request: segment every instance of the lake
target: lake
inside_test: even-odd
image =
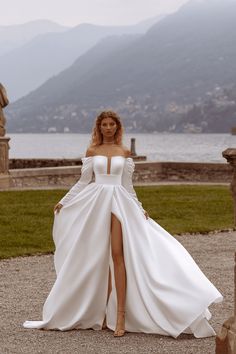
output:
[[[130,148],[130,138],[136,138],[136,151],[138,155],[146,155],[148,161],[164,161],[209,162],[227,162],[222,156],[222,151],[229,147],[236,147],[236,135],[224,134],[177,134],[159,133],[157,134],[125,134],[124,139],[124,144]],[[84,156],[85,152],[90,140],[91,134],[6,134],[11,138],[10,143],[10,149],[9,154],[10,158],[75,158]]]

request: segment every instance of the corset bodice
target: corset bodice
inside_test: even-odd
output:
[[[101,155],[95,155],[97,156],[93,156],[93,169],[95,176],[95,183],[114,184],[121,184],[121,179],[125,162],[125,157],[121,156],[115,156],[109,157]],[[110,159],[110,168],[108,172],[108,163]]]

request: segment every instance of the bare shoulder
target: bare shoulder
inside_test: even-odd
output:
[[[131,156],[131,152],[127,147],[123,145],[122,149],[123,147],[123,150],[125,157],[130,157]]]
[[[96,155],[95,154],[95,148],[91,146],[87,148],[85,156],[88,157]]]

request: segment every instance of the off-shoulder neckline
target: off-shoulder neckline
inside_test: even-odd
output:
[[[94,156],[82,157],[81,160],[90,159],[92,159],[94,157],[98,157],[96,156],[102,157],[100,156],[108,158],[111,157],[109,158],[117,157],[121,157],[125,159],[126,160],[131,159],[129,160],[133,160],[133,158],[131,157],[125,157],[121,155],[108,156],[102,155],[92,155]]]

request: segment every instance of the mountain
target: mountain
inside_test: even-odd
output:
[[[214,88],[226,86],[235,82],[236,76],[236,2],[228,0],[224,1],[192,1],[183,6],[179,11],[166,17],[156,24],[145,34],[122,42],[117,47],[115,37],[113,45],[106,43],[110,50],[104,51],[105,56],[99,57],[99,52],[103,51],[103,43],[81,56],[71,67],[60,74],[52,78],[37,90],[9,107],[9,129],[33,131],[48,131],[52,126],[55,131],[61,131],[65,128],[74,131],[90,131],[96,112],[106,107],[111,107],[119,111],[124,118],[127,129],[131,131],[175,131],[182,118],[194,103],[203,101]],[[223,117],[217,129],[229,129],[231,122]]]
[[[98,43],[98,41],[108,36],[125,34],[144,33],[150,28],[153,23],[161,20],[163,16],[156,17],[131,26],[100,26],[88,24],[81,24],[69,30],[59,33],[53,32],[40,35],[28,42],[24,45],[0,57],[0,74],[1,82],[7,87],[10,100],[13,101],[27,94],[39,86],[50,77],[57,74],[61,71],[68,67],[81,55]]]
[[[62,32],[68,29],[68,27],[62,26],[54,22],[46,20],[37,20],[26,23],[17,25],[5,26],[0,26],[0,56],[27,43],[27,42],[31,40],[38,35],[47,33],[52,32]]]
[[[64,120],[60,112],[62,105],[67,101],[68,95],[68,87],[71,87],[72,92],[79,82],[93,74],[94,62],[96,62],[96,66],[104,71],[104,64],[108,66],[107,57],[111,60],[117,55],[119,56],[122,51],[127,50],[131,44],[139,39],[141,35],[124,35],[122,36],[111,36],[102,40],[85,54],[78,58],[72,66],[49,80],[39,88],[16,102],[11,104],[6,110],[8,118],[8,130],[13,131],[23,131],[22,126],[25,122],[28,127],[25,127],[27,132],[34,131],[47,131],[51,125],[50,119],[47,119],[48,112],[54,122],[59,120],[60,132],[64,130]],[[78,117],[73,114],[76,104],[68,105],[71,107],[67,109],[69,114],[71,114],[76,122]],[[28,114],[33,116],[37,116],[36,120],[30,120]],[[85,113],[84,122],[87,122],[87,117]],[[60,86],[56,85],[60,80]],[[59,107],[57,102],[60,102]]]
[[[170,14],[164,14],[164,13],[147,19],[137,23],[136,25],[130,26],[126,26],[127,28],[126,34],[143,34],[147,32],[152,26],[160,21]]]

